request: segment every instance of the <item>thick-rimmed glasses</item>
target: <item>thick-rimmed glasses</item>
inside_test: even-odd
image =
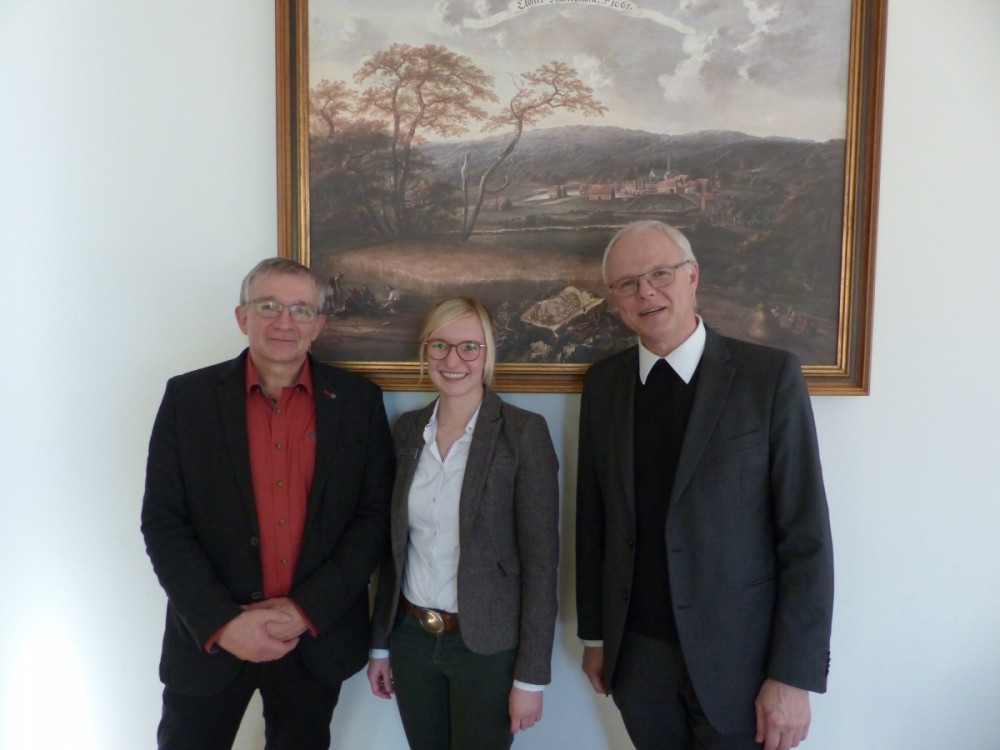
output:
[[[277,319],[287,307],[292,320],[297,323],[305,324],[314,322],[318,315],[317,309],[309,304],[295,303],[287,305],[273,300],[255,300],[248,303],[260,317],[267,319]]]
[[[676,264],[653,269],[640,275],[626,277],[609,284],[612,294],[619,297],[628,297],[636,295],[638,291],[640,279],[645,279],[651,288],[661,288],[670,285],[675,279],[677,270],[693,261],[689,259]]]
[[[447,358],[452,348],[455,349],[460,359],[467,362],[476,360],[480,354],[480,350],[486,348],[486,344],[473,341],[466,341],[455,344],[452,344],[439,339],[428,340],[424,345],[429,359],[442,360]]]

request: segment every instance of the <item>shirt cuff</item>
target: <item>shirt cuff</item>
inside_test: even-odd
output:
[[[319,635],[317,629],[301,607],[295,602],[289,598],[289,600],[298,612],[306,625],[308,630],[313,637],[317,637]]]
[[[603,640],[591,640],[581,639],[582,644],[586,647],[603,647]]]
[[[518,680],[514,680],[512,686],[529,692],[540,692],[544,691],[545,685],[538,685],[527,683],[522,682]]]
[[[221,633],[225,626],[224,626],[218,630],[205,642],[204,647],[205,652],[212,654],[217,653],[221,650],[217,643],[220,637]]]
[[[388,649],[379,649],[371,648],[369,654],[369,659],[385,659],[390,657],[390,653]]]

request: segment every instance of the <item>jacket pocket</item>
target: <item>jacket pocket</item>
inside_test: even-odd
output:
[[[521,572],[521,566],[519,556],[511,556],[497,562],[497,566],[504,576],[519,576]]]
[[[776,573],[770,573],[770,574],[753,579],[745,584],[745,588],[752,588],[770,583],[776,580]]]

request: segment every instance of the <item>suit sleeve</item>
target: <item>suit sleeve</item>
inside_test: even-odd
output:
[[[388,649],[392,615],[395,610],[401,586],[395,566],[394,553],[390,535],[390,540],[380,561],[376,577],[377,582],[372,615],[371,647],[375,649]],[[397,456],[414,428],[415,422],[412,412],[401,415],[396,423],[393,435],[394,443]],[[406,504],[408,498],[408,488],[393,486],[393,502]],[[397,481],[401,481],[401,473],[397,471]],[[390,509],[390,525],[392,522],[392,509]]]
[[[514,669],[514,680],[541,686],[551,681],[551,658],[557,609],[557,599],[559,548],[559,505],[558,462],[546,423],[540,415],[530,413],[521,435],[514,493],[518,552],[522,575],[521,616],[518,649]]]
[[[605,522],[604,507],[597,476],[593,452],[594,441],[590,402],[593,388],[592,379],[588,377],[585,381],[581,403],[578,437],[579,441],[576,504],[576,589],[578,628],[578,636],[583,640],[603,640],[603,575]]]
[[[816,432],[808,392],[798,363],[792,355],[783,362],[772,404],[772,425],[770,439],[772,505],[774,516],[776,553],[778,565],[778,596],[772,629],[767,668],[768,677],[814,692],[824,692],[826,688],[833,601],[833,563],[832,542]]]
[[[363,419],[353,426],[345,421],[342,429],[355,429],[363,445],[362,462],[355,468],[360,474],[360,485],[355,497],[344,497],[336,487],[325,496],[325,503],[353,503],[352,517],[336,539],[329,556],[306,578],[295,585],[289,595],[315,625],[320,634],[327,632],[356,602],[360,592],[366,591],[372,574],[381,559],[388,541],[388,509],[394,474],[394,454],[391,437],[380,389],[373,386],[353,394],[363,405]],[[338,476],[332,476],[330,481],[339,486]]]
[[[149,446],[145,488],[141,516],[141,528],[154,570],[173,608],[200,649],[220,628],[242,611],[218,576],[216,566],[196,532],[194,513],[181,455],[179,433],[178,400],[174,384],[169,382],[155,420]]]
[[[398,587],[391,552],[388,552],[379,563],[376,579],[377,583],[375,599],[371,621],[371,648],[384,650],[389,648],[389,628],[391,624],[387,625],[394,603],[392,599],[398,596]]]

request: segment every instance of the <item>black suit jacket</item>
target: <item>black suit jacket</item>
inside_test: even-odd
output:
[[[672,598],[681,648],[698,698],[711,724],[722,733],[754,731],[753,701],[765,676],[818,693],[826,690],[833,593],[832,545],[816,435],[808,393],[796,358],[789,353],[725,338],[709,330],[689,422],[684,438],[664,528]],[[639,355],[635,346],[591,367],[586,377],[581,405],[577,508],[577,594],[580,638],[604,641],[604,677],[614,692],[616,664],[626,619],[634,567],[634,506],[633,403]]]
[[[262,599],[263,581],[258,544],[259,532],[248,450],[244,352],[239,358],[170,379],[151,434],[141,526],[153,567],[168,599],[160,672],[164,684],[185,694],[206,695],[221,689],[235,676],[241,662],[223,650],[207,654],[203,645],[245,605]],[[369,638],[367,585],[388,540],[388,508],[394,473],[393,451],[380,389],[362,378],[311,360],[316,407],[317,453],[303,536],[290,596],[316,628],[318,635],[303,634],[298,647],[308,668],[318,679],[335,686],[366,664]]]

